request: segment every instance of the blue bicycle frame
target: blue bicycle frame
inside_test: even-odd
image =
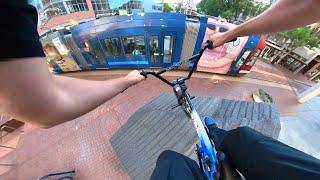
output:
[[[193,109],[191,115],[191,119],[193,120],[196,131],[199,138],[200,143],[197,147],[198,158],[199,158],[201,165],[200,165],[207,177],[211,180],[218,176],[216,176],[217,171],[216,164],[218,164],[217,153],[214,146],[209,138],[206,130],[198,114],[195,109]]]

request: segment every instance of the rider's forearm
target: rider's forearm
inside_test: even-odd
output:
[[[263,34],[277,32],[287,30],[298,27],[310,24],[316,22],[320,20],[320,12],[319,14],[320,0],[279,0],[279,1],[263,13],[256,17],[238,26],[227,32],[227,40],[242,36],[246,36],[256,34]]]
[[[44,122],[44,126],[50,127],[73,119],[78,117],[92,110],[131,86],[132,83],[125,77],[104,81],[95,81],[79,79],[61,76],[54,76],[53,81],[55,85],[55,99],[53,102],[55,108],[52,108],[50,112],[46,116],[48,120]],[[56,115],[59,114],[59,116]]]
[[[132,71],[124,77],[105,81],[96,81],[79,79],[61,76],[52,75],[48,70],[45,62],[42,58],[32,57],[30,58],[22,58],[12,59],[5,61],[0,61],[0,80],[1,84],[0,89],[0,111],[22,121],[27,121],[45,127],[50,127],[76,118],[92,110],[105,102],[132,85],[145,79],[136,71]]]

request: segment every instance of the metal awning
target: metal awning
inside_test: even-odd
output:
[[[267,41],[266,40],[266,45],[274,48],[281,51],[284,50],[282,48],[275,45],[274,44]]]

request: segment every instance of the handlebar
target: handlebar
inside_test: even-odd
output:
[[[183,63],[181,62],[174,64],[173,65],[166,68],[164,68],[157,72],[151,71],[147,71],[141,70],[143,71],[139,73],[146,78],[149,76],[147,75],[152,75],[156,77],[167,84],[173,87],[176,84],[170,82],[166,79],[161,76],[161,74],[165,73],[165,72],[179,68],[179,66]],[[196,59],[194,63],[193,64],[192,68],[189,73],[188,76],[180,80],[183,81],[190,79],[194,71],[195,71],[199,61],[203,53],[206,49],[213,49],[213,41],[210,40],[209,39],[199,53],[194,55],[188,59],[188,62],[193,60]],[[229,41],[227,42],[231,42],[236,41],[236,38]]]

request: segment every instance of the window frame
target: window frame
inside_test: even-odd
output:
[[[148,46],[149,50],[149,54],[150,62],[153,63],[160,63],[161,59],[161,47],[160,36],[158,35],[150,35],[148,36],[149,48]],[[151,59],[153,55],[152,54],[152,48],[151,39],[152,37],[154,41],[156,38],[157,42],[157,46],[158,50],[157,51],[158,55],[158,59]],[[154,42],[153,40],[152,42]]]
[[[176,41],[175,37],[177,37],[173,34],[164,34],[163,37],[163,43],[162,43],[163,45],[162,50],[163,50],[162,54],[163,58],[162,59],[163,63],[169,64],[173,62],[174,50]],[[167,36],[171,38],[172,42],[171,51],[171,55],[170,62],[168,61],[166,61],[165,46],[165,39]],[[171,45],[171,40],[170,43]],[[169,47],[170,49],[170,46]]]
[[[252,52],[252,50],[248,49],[246,49],[241,55],[241,56],[238,60],[235,65],[236,68],[239,69],[244,65],[245,65],[246,61],[250,56]],[[246,52],[249,52],[246,58],[243,58]],[[242,63],[239,67],[240,62],[242,62]],[[244,61],[241,60],[245,59],[244,60]]]
[[[262,51],[261,49],[257,49],[255,52],[255,54],[251,57],[250,61],[249,61],[245,64],[251,67],[255,64],[258,59],[259,55]]]

